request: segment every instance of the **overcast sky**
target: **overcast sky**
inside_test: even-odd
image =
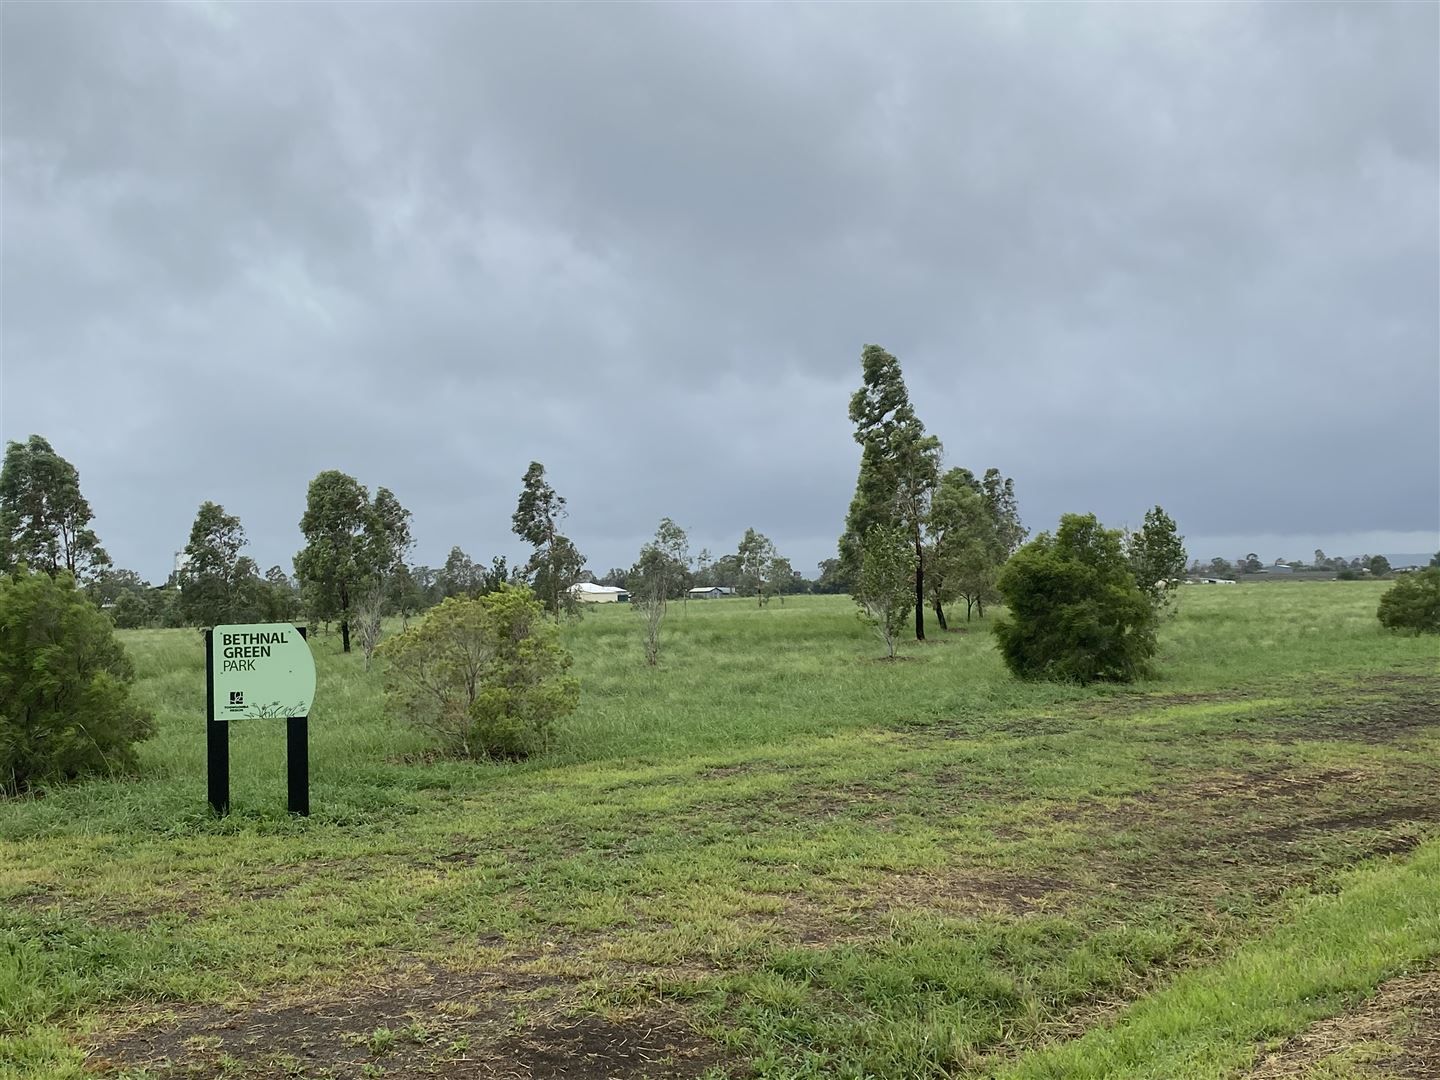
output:
[[[944,441],[947,463],[1014,475],[1026,523],[1038,531],[1073,510],[1132,525],[1157,501],[1177,518],[1195,556],[1428,551],[1440,546],[1440,178],[1437,166],[1440,30],[1436,3],[1075,5],[423,5],[9,3],[3,24],[3,436],[45,435],[79,468],[100,537],[120,565],[163,578],[203,499],[241,515],[259,563],[291,565],[309,478],[331,467],[392,490],[413,511],[417,561],[438,565],[454,543],[478,559],[523,550],[508,528],[523,472],[537,458],[570,506],[569,530],[595,571],[629,563],[664,514],[718,555],[754,525],[806,572],[834,550],[859,464],[846,412],[868,341],[899,355],[920,417]]]

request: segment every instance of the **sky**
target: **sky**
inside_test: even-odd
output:
[[[525,554],[509,523],[527,463],[538,459],[570,509],[566,526],[595,573],[631,563],[663,515],[689,529],[693,551],[731,552],[747,526],[768,534],[803,572],[834,552],[859,465],[846,410],[867,342],[898,355],[919,417],[944,442],[946,463],[1013,475],[1025,523],[1038,532],[1073,511],[1132,527],[1157,502],[1175,517],[1194,557],[1434,551],[1440,544],[1440,4],[625,5],[9,3],[0,6],[0,429],[7,440],[43,433],[79,470],[101,540],[119,565],[162,579],[204,499],[241,516],[258,563],[291,566],[309,479],[330,468],[391,489],[413,513],[414,561],[438,566],[456,543],[478,560]]]

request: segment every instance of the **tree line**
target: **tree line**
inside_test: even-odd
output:
[[[1212,558],[1208,564],[1197,560],[1189,565],[1188,572],[1192,575],[1234,579],[1247,574],[1273,573],[1275,567],[1287,568],[1292,571],[1335,572],[1341,580],[1353,580],[1367,575],[1373,578],[1384,578],[1393,572],[1387,556],[1366,554],[1349,558],[1327,556],[1323,549],[1316,548],[1310,562],[1278,558],[1267,565],[1253,552],[1238,557],[1232,562],[1222,557]],[[1431,566],[1440,565],[1440,552],[1429,561]]]
[[[511,584],[529,587],[550,615],[578,612],[575,584],[595,580],[573,540],[565,534],[566,500],[551,487],[541,463],[532,461],[522,478],[511,530],[533,548],[526,562],[511,567],[503,554],[477,563],[457,544],[439,569],[411,563],[411,514],[388,487],[376,487],[374,494],[359,480],[335,469],[322,472],[310,482],[299,527],[305,544],[294,556],[291,572],[276,564],[263,572],[248,553],[243,522],[217,502],[203,501],[171,575],[155,587],[134,571],[115,567],[90,526],[94,516],[80,489],[78,471],[37,434],[25,443],[9,443],[0,475],[0,573],[24,565],[53,577],[67,571],[120,628],[207,626],[235,623],[305,620],[324,630],[337,625],[345,653],[356,637],[368,660],[379,640],[381,618],[394,615],[406,621],[451,597],[480,598]],[[679,599],[695,585],[723,585],[764,605],[772,598],[812,589],[763,533],[748,527],[733,552],[714,558],[707,549],[691,560],[685,531],[666,517],[659,548],[672,563],[657,577],[653,547],[646,545],[631,570],[613,569],[598,581],[624,587],[632,581],[647,594],[662,579],[667,599]]]

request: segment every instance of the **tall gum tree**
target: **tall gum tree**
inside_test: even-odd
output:
[[[571,590],[584,568],[584,559],[571,540],[560,532],[559,524],[567,515],[565,499],[557,494],[546,479],[543,464],[532,461],[522,480],[522,488],[512,520],[512,532],[535,547],[524,574],[547,611],[553,615],[577,610],[576,598]]]
[[[851,398],[848,416],[855,425],[854,439],[862,448],[860,470],[840,546],[841,564],[852,581],[859,572],[861,540],[875,524],[903,528],[914,550],[915,638],[924,641],[925,575],[924,531],[931,499],[939,481],[941,446],[939,439],[927,434],[912,405],[897,358],[873,343],[862,351],[862,385]]]
[[[239,517],[226,512],[222,505],[207,500],[199,507],[185,550],[185,562],[177,575],[180,592],[180,611],[189,626],[212,627],[232,620],[236,597],[244,569],[240,553],[245,545],[245,534]]]
[[[32,434],[26,442],[8,442],[0,472],[0,571],[7,571],[22,563],[55,579],[62,571],[68,572],[83,584],[91,583],[112,564],[90,525],[94,514],[80,490],[78,471],[41,436]]]
[[[314,616],[340,619],[343,652],[350,652],[350,620],[353,609],[368,590],[378,589],[387,575],[400,563],[411,546],[410,515],[387,488],[378,488],[373,503],[366,488],[352,477],[333,469],[318,474],[309,486],[306,509],[299,525],[307,543],[294,559],[295,572],[312,605]]]

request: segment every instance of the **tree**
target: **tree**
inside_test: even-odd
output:
[[[1387,558],[1383,555],[1374,555],[1367,560],[1366,567],[1374,577],[1380,578],[1390,573],[1391,567]]]
[[[361,647],[365,670],[369,671],[377,648],[380,644],[383,634],[383,620],[385,605],[385,594],[382,586],[374,585],[360,597],[355,607],[355,622]]]
[[[1210,567],[1211,576],[1219,578],[1230,578],[1235,572],[1230,563],[1226,560],[1220,557],[1216,557],[1211,560]]]
[[[976,608],[984,616],[984,605],[999,599],[995,586],[1001,567],[1029,533],[1020,520],[1013,479],[1002,476],[997,468],[988,468],[982,481],[966,468],[951,468],[941,478],[931,504],[927,530],[930,540],[927,578],[929,599],[942,629],[948,628],[943,605],[961,597],[966,601],[967,622]]]
[[[1431,559],[1429,563],[1429,567],[1440,567],[1440,552],[1437,552]]]
[[[384,643],[378,651],[386,663],[387,700],[414,724],[439,736],[444,750],[468,757],[515,758],[543,750],[549,743],[554,723],[574,710],[578,702],[578,683],[565,674],[573,661],[558,642],[559,629],[529,589],[508,585],[476,599],[454,597],[444,600],[423,621]]]
[[[767,581],[766,572],[777,552],[772,541],[752,528],[747,529],[739,544],[736,554],[739,576],[739,588],[743,594],[753,594],[757,599],[757,606],[763,605],[767,597]]]
[[[437,574],[437,582],[443,597],[477,595],[480,571],[472,560],[457,544],[451,549],[444,566]]]
[[[1146,513],[1141,528],[1126,538],[1127,555],[1137,584],[1158,613],[1172,604],[1185,570],[1187,554],[1175,523],[1161,506],[1157,505]]]
[[[788,558],[776,554],[771,557],[765,568],[765,585],[770,594],[779,596],[783,608],[785,593],[795,589],[797,576]]]
[[[966,622],[971,621],[973,611],[983,618],[986,605],[998,603],[1001,598],[997,585],[1003,564],[995,559],[993,551],[980,538],[966,537],[956,554],[952,572],[955,591],[966,604]]]
[[[261,621],[272,622],[294,622],[298,615],[299,599],[295,585],[280,565],[274,565],[266,571],[264,578],[265,590],[265,611]]]
[[[258,565],[249,557],[241,556],[236,563],[236,586],[233,605],[230,614],[230,622],[243,623],[281,620],[271,618],[275,603],[270,587],[261,574]]]
[[[939,481],[940,440],[928,434],[912,408],[898,360],[879,346],[866,345],[862,354],[862,385],[851,398],[849,413],[862,454],[857,485],[840,542],[841,565],[852,578],[859,564],[862,539],[876,523],[903,527],[911,539],[913,554],[915,630],[917,640],[924,640],[925,560],[923,532],[931,497]]]
[[[819,572],[815,585],[815,592],[822,594],[837,594],[847,591],[848,585],[841,572],[841,560],[837,557],[832,557],[820,561],[817,565]]]
[[[721,556],[715,560],[710,569],[709,578],[714,585],[725,587],[737,592],[742,591],[744,584],[741,561],[738,554],[732,553]]]
[[[973,572],[984,554],[994,530],[988,516],[981,486],[968,469],[952,468],[941,477],[932,501],[927,526],[929,538],[926,580],[929,600],[941,629],[949,629],[943,606],[971,590],[963,585],[967,574]],[[967,595],[967,615],[972,602]]]
[[[404,564],[405,558],[413,546],[413,538],[410,527],[411,515],[387,487],[378,487],[369,514],[369,526],[364,535],[369,549],[367,553],[373,584],[377,584]]]
[[[1323,570],[1328,568],[1328,561],[1323,549],[1317,548],[1314,552],[1313,561],[1312,565],[1314,569]]]
[[[1025,541],[1029,531],[1021,522],[1013,478],[1003,477],[997,468],[988,468],[981,483],[981,489],[994,532],[993,541],[997,562],[1002,563],[1015,553]]]
[[[138,763],[133,744],[154,734],[152,715],[129,698],[134,669],[123,647],[115,639],[110,620],[79,592],[69,571],[60,571],[53,579],[45,573],[25,570],[0,577],[0,791],[14,793],[44,782],[133,771]]]
[[[343,652],[350,652],[350,617],[354,601],[378,585],[402,561],[410,545],[409,514],[387,488],[379,488],[372,503],[367,489],[352,477],[333,469],[318,474],[309,486],[306,509],[300,524],[307,546],[294,557],[295,569],[313,616],[319,621],[340,620]]]
[[[559,532],[559,522],[566,517],[566,500],[558,495],[545,479],[544,466],[533,461],[522,479],[522,489],[512,521],[513,531],[535,548],[524,574],[547,611],[553,615],[579,611],[572,589],[584,568],[584,559],[570,539]]]
[[[653,540],[643,547],[639,559],[626,575],[633,609],[644,618],[645,630],[644,644],[647,663],[653,667],[658,663],[660,632],[668,601],[684,592],[689,568],[688,539],[682,529],[667,517],[661,520]]]
[[[143,595],[150,587],[137,572],[126,569],[106,568],[97,574],[87,591],[92,600],[102,607],[116,604],[127,594]]]
[[[899,637],[903,630],[913,602],[914,565],[909,530],[901,525],[880,523],[869,526],[860,546],[860,565],[854,596],[862,611],[862,617],[874,628],[886,645],[888,658],[894,659]]]
[[[387,612],[400,615],[403,629],[408,627],[409,619],[427,607],[424,591],[416,579],[414,568],[403,562],[392,570],[385,583],[383,593]]]
[[[114,602],[110,612],[116,629],[136,629],[152,625],[152,611],[143,594],[124,592]]]
[[[1018,678],[1087,683],[1099,680],[1129,682],[1147,672],[1156,648],[1156,612],[1145,595],[1138,589],[1118,531],[1103,528],[1093,515],[1067,514],[1054,535],[1043,533],[1013,556],[1000,574],[998,586],[1008,608],[1007,616],[996,624],[995,631],[1005,663]]]
[[[78,471],[41,436],[32,434],[26,443],[8,442],[0,472],[0,572],[8,572],[22,563],[56,578],[63,570],[82,583],[88,583],[112,563],[90,526],[93,515],[88,502],[80,492]]]
[[[479,595],[485,595],[497,591],[510,582],[512,576],[507,568],[507,559],[503,556],[493,556],[489,569],[482,569],[477,565],[477,590]]]
[[[1440,633],[1440,563],[1418,572],[1400,575],[1397,581],[1382,595],[1377,613],[1380,622],[1386,629],[1416,633]]]
[[[222,506],[207,500],[200,506],[184,551],[184,561],[178,573],[181,613],[188,626],[209,627],[243,620],[236,617],[241,588],[248,566],[242,566],[240,552],[246,541],[239,517],[226,513]]]
[[[443,597],[440,592],[437,582],[437,572],[425,565],[411,566],[409,572],[417,594],[418,610],[425,610],[437,604]]]
[[[685,600],[692,576],[691,571],[692,561],[689,551],[689,540],[685,531],[669,517],[661,519],[653,542],[669,562],[672,569],[668,584],[670,598]]]

